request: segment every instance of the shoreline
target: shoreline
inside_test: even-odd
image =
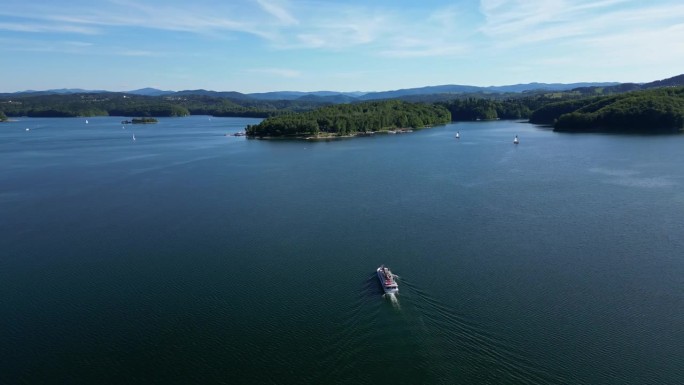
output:
[[[316,135],[317,136],[307,135],[281,136],[269,136],[247,135],[248,138],[253,139],[259,139],[270,140],[274,139],[279,140],[285,140],[289,139],[296,140],[321,141],[352,138],[359,137],[366,137],[373,136],[377,134],[382,135],[397,134],[410,133],[425,128],[431,128],[435,126],[428,126],[420,128],[403,128],[391,130],[386,130],[363,132],[358,132],[353,134],[343,135],[334,134]]]

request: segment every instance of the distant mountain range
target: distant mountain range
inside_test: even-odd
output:
[[[684,74],[676,76],[661,80],[654,81],[646,83],[621,83],[604,88],[604,92],[613,93],[618,93],[639,90],[643,90],[664,87],[684,86]],[[581,87],[577,90],[582,91],[590,90],[595,87]]]
[[[305,92],[295,91],[280,91],[248,94],[232,91],[212,91],[200,89],[196,90],[170,91],[161,90],[154,88],[144,88],[128,91],[123,93],[147,96],[188,95],[201,95],[238,100],[299,100],[313,102],[344,103],[384,99],[409,98],[418,96],[479,93],[484,94],[519,93],[535,91],[560,91],[577,90],[581,92],[588,92],[600,88],[607,92],[623,92],[633,90],[659,87],[684,85],[684,74],[667,79],[646,83],[590,82],[574,83],[531,83],[484,87],[464,85],[442,85],[377,92],[348,92],[326,91]],[[44,91],[37,91],[31,90],[12,93],[0,94],[0,96],[90,93],[103,93],[111,91],[99,90],[71,89],[52,89]]]
[[[11,95],[13,94],[18,95],[33,94],[37,95],[56,94],[64,94],[87,93],[100,93],[111,92],[104,90],[90,90],[75,88],[64,88],[60,89],[53,89],[41,91],[33,90],[29,90],[21,91],[13,93],[4,93],[0,95]]]
[[[176,93],[174,92],[176,91],[165,91],[153,88],[152,88],[146,87],[148,88],[143,88],[126,92],[125,93],[140,95],[149,96],[159,96]]]

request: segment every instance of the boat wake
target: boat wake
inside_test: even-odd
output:
[[[399,310],[401,309],[398,298],[397,299],[396,293],[387,293],[382,295],[384,296],[382,297],[388,298],[394,308]]]
[[[454,305],[443,300],[409,281],[402,281],[404,309],[401,314],[415,326],[415,338],[419,341],[429,365],[429,374],[436,378],[447,379],[459,372],[460,378],[470,379],[466,382],[474,382],[485,377],[490,383],[515,382],[540,385],[568,383],[567,378],[546,368],[539,362],[527,356],[525,351],[494,331],[485,327],[457,309]]]

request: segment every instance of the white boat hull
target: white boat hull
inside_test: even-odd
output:
[[[390,271],[389,273],[390,277],[389,281],[385,276],[385,274],[383,271],[384,266],[381,266],[376,270],[378,278],[385,293],[388,294],[398,293],[398,286]]]

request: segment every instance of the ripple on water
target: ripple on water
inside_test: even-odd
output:
[[[490,381],[494,383],[559,384],[567,383],[567,380],[547,370],[527,357],[524,353],[503,339],[493,334],[426,291],[402,279],[400,300],[407,319],[414,327],[421,346],[429,361],[430,374],[441,383]]]

